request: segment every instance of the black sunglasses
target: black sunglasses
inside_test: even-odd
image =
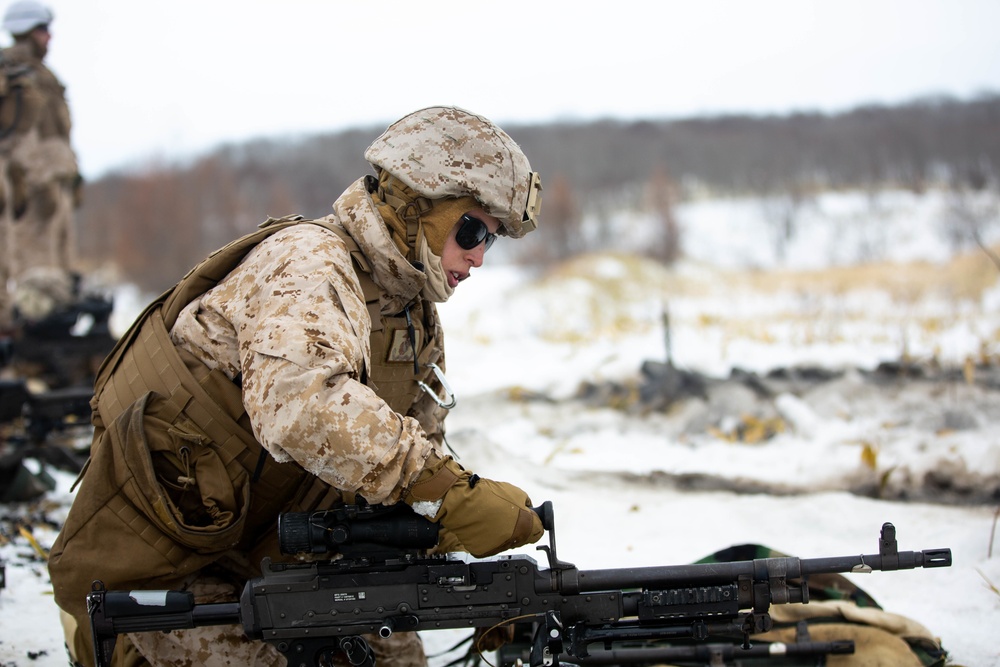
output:
[[[472,250],[485,241],[485,248],[484,252],[489,249],[497,238],[497,234],[490,233],[486,224],[481,220],[468,214],[464,214],[460,219],[460,224],[456,233],[456,241],[461,248],[467,250]]]

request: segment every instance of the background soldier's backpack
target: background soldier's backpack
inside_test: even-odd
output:
[[[30,78],[30,67],[24,64],[12,62],[0,52],[0,141],[11,135],[19,128],[26,126],[22,122],[26,115],[25,98],[25,86]]]

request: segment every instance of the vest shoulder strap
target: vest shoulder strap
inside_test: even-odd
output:
[[[163,303],[163,319],[168,330],[172,327],[181,310],[196,297],[212,288],[234,269],[252,249],[269,236],[288,227],[304,221],[300,214],[278,218],[270,217],[258,226],[258,230],[237,239],[215,251],[188,272],[167,295]]]

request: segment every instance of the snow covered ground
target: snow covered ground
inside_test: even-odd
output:
[[[807,212],[783,259],[776,257],[761,204],[750,202],[704,202],[680,208],[687,259],[671,270],[622,255],[588,256],[538,276],[504,266],[483,267],[440,310],[448,336],[448,378],[459,399],[449,419],[449,441],[466,466],[485,476],[516,482],[537,502],[554,501],[559,557],[584,569],[686,563],[733,544],[755,542],[804,558],[876,552],[881,523],[894,523],[902,551],[950,547],[955,557],[951,568],[850,576],[887,609],[913,617],[941,637],[955,665],[1000,666],[1000,537],[994,537],[1000,478],[1000,386],[984,380],[984,374],[1000,365],[1000,274],[981,252],[957,261],[936,225],[945,204],[940,197],[888,194],[878,200],[846,195],[824,197]],[[65,664],[60,630],[45,569],[26,539],[15,533],[0,548],[8,585],[0,593],[0,665],[59,667]],[[669,348],[675,368],[720,380],[704,397],[676,402],[669,410],[646,412],[633,400],[609,408],[577,397],[582,385],[635,387],[643,361],[666,361],[668,347],[664,315],[669,315]],[[740,382],[723,382],[736,368],[763,377],[772,369],[809,366],[836,373],[828,382],[771,384],[777,391],[764,399]],[[924,368],[958,369],[926,378],[875,378],[877,365],[907,359]],[[71,497],[68,478],[59,474],[59,487],[46,498],[48,515],[57,525]],[[778,426],[766,438],[739,437],[739,426],[767,421]],[[424,633],[431,653],[457,640],[454,632]],[[44,548],[54,540],[54,528],[38,525],[34,535]],[[625,217],[639,236],[648,221]]]

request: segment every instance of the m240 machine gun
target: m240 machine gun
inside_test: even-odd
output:
[[[754,654],[749,637],[768,630],[772,624],[768,611],[771,605],[809,602],[806,579],[810,574],[883,571],[951,566],[951,550],[898,551],[893,524],[883,524],[878,553],[807,559],[783,557],[721,563],[583,570],[557,558],[552,505],[548,502],[536,509],[549,533],[549,544],[538,548],[547,554],[547,568],[526,555],[512,554],[483,560],[424,554],[420,549],[436,543],[436,526],[412,514],[413,523],[387,531],[374,529],[354,545],[351,534],[368,509],[346,509],[337,514],[283,515],[278,527],[282,550],[317,553],[341,550],[342,559],[309,563],[278,564],[264,559],[262,575],[247,582],[239,602],[196,604],[190,591],[109,591],[96,580],[88,597],[97,666],[108,667],[118,633],[162,631],[238,623],[249,638],[267,641],[288,658],[290,667],[310,667],[328,663],[340,651],[352,665],[374,666],[373,653],[361,634],[389,637],[393,632],[492,627],[529,621],[535,629],[527,662],[533,667],[566,664],[620,664],[681,658],[694,658],[711,642],[726,641],[734,653]],[[390,531],[409,540],[406,548],[389,549],[364,543]],[[853,642],[826,642],[797,649],[820,654],[854,651]]]
[[[113,309],[113,301],[109,298],[91,295],[81,296],[36,320],[15,317],[15,329],[12,337],[0,340],[0,363],[11,365],[19,376],[37,378],[53,389],[92,386],[98,366],[114,347],[116,340],[110,330],[110,319]]]
[[[84,448],[72,444],[83,436],[82,429],[90,430],[90,401],[93,391],[88,387],[67,387],[36,393],[29,390],[27,382],[23,380],[0,380],[0,502],[15,502],[31,500],[54,488],[55,481],[44,468],[50,466],[75,474],[81,472],[89,451],[89,434]],[[34,459],[43,467],[34,473],[24,462],[28,459]],[[76,431],[82,431],[72,438],[63,437],[55,438],[56,434],[71,435]]]

